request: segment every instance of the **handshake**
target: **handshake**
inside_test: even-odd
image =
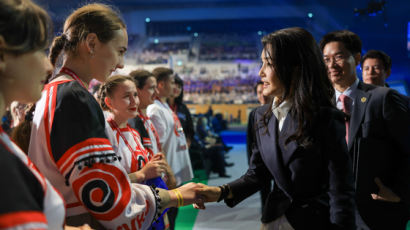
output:
[[[192,182],[184,185],[175,189],[168,191],[171,199],[168,206],[172,206],[177,207],[193,204],[194,208],[199,209],[205,209],[205,203],[210,202],[214,202],[219,201],[225,198],[231,198],[233,194],[230,194],[230,189],[228,185],[218,186],[219,187],[213,186],[208,186],[204,184],[200,183],[192,183]]]

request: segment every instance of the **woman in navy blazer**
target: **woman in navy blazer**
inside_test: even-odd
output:
[[[262,64],[259,74],[264,85],[263,95],[274,97],[274,102],[258,108],[249,125],[254,128],[248,130],[248,135],[252,135],[250,146],[252,153],[249,169],[242,177],[230,183],[217,187],[203,185],[202,192],[205,202],[212,202],[224,199],[227,206],[232,207],[259,190],[264,184],[273,179],[275,183],[274,188],[266,201],[262,216],[262,229],[344,229],[355,229],[354,212],[354,195],[352,170],[345,139],[345,123],[343,114],[336,109],[331,101],[334,91],[329,81],[321,53],[312,35],[302,28],[286,28],[262,37],[263,49],[261,56]],[[196,204],[197,208],[205,208],[204,204]]]

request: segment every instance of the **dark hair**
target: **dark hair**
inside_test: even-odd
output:
[[[169,77],[173,74],[173,70],[169,68],[163,67],[156,67],[152,72],[157,81],[157,83],[161,81],[165,81],[169,79]]]
[[[327,44],[331,42],[339,42],[343,43],[345,48],[353,55],[359,53],[361,54],[362,47],[362,43],[359,36],[356,34],[348,30],[338,30],[340,31],[335,31],[328,33],[324,35],[319,44],[321,51],[323,51],[323,50],[326,45]]]
[[[51,21],[46,11],[34,3],[29,0],[2,0],[0,3],[0,34],[4,39],[5,43],[5,47],[0,47],[1,51],[12,53],[16,55],[23,54],[28,52],[40,50],[44,49],[48,46],[52,28]]]
[[[385,53],[383,51],[377,50],[369,50],[362,58],[360,64],[363,69],[363,64],[366,59],[370,58],[375,59],[379,59],[381,62],[382,60],[384,70],[387,71],[391,69],[392,63],[390,56],[389,56]]]
[[[289,112],[291,116],[297,119],[299,125],[295,133],[288,137],[286,144],[295,139],[300,144],[306,146],[311,145],[307,131],[311,128],[315,114],[321,106],[326,106],[333,107],[332,98],[334,94],[333,88],[328,78],[326,68],[320,51],[313,36],[303,28],[294,27],[279,30],[265,36],[262,39],[265,55],[273,64],[273,68],[276,75],[284,87],[282,98],[291,102],[292,106]],[[272,116],[272,109],[269,109],[262,120],[267,130],[267,125],[268,117]]]
[[[146,70],[142,69],[138,69],[131,72],[128,74],[139,84],[137,84],[139,89],[143,89],[146,83],[146,80],[150,77],[154,77],[154,75],[150,72]]]
[[[256,95],[257,91],[257,87],[260,85],[262,85],[265,84],[261,81],[258,81],[254,88],[254,92]]]
[[[51,63],[55,66],[57,60],[62,50],[76,53],[77,45],[86,38],[89,33],[95,33],[101,42],[106,43],[113,39],[115,35],[114,31],[125,28],[127,27],[117,12],[107,5],[94,3],[86,5],[74,11],[66,20],[64,26],[63,34],[55,38],[51,47],[49,56]]]
[[[175,80],[175,84],[181,86],[181,92],[179,96],[175,98],[175,103],[178,104],[182,104],[183,102],[183,88],[184,84],[182,79],[178,76],[180,75],[175,74],[174,76]]]
[[[105,98],[108,96],[111,97],[116,87],[120,84],[128,80],[136,84],[137,87],[137,85],[133,78],[129,76],[121,75],[115,75],[107,79],[105,83],[101,85],[98,95],[98,101],[100,104],[103,110],[110,110],[110,109],[105,102]]]

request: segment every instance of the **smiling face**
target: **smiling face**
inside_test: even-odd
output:
[[[323,49],[324,62],[327,67],[328,72],[328,76],[330,80],[335,87],[345,89],[349,87],[353,84],[356,79],[356,67],[360,60],[360,53],[353,55],[347,50],[342,42],[334,41],[326,44]],[[345,90],[338,90],[343,92]]]
[[[135,83],[129,80],[127,80],[118,84],[114,89],[110,96],[107,97],[107,104],[111,110],[114,116],[114,120],[121,121],[118,123],[126,122],[128,119],[133,118],[138,115],[138,111],[139,101],[138,95]]]
[[[0,80],[1,82],[0,89],[8,105],[12,101],[18,101],[24,103],[29,103],[37,101],[40,97],[46,79],[53,69],[43,50],[39,50],[37,51],[31,52],[19,55],[4,53],[2,58],[0,61]]]
[[[368,84],[371,84],[380,86],[384,86],[385,84],[385,79],[389,76],[390,72],[390,70],[386,71],[382,61],[380,59],[376,58],[368,58],[364,60],[362,70],[363,81]]]
[[[157,85],[155,77],[152,76],[152,77],[147,78],[147,79],[143,88],[141,89],[137,88],[139,98],[140,100],[140,104],[139,108],[142,109],[146,109],[150,104],[154,103],[155,97],[157,94]]]
[[[261,55],[262,65],[259,72],[259,76],[261,77],[261,81],[263,82],[263,90],[262,92],[265,97],[271,96],[280,98],[282,96],[284,89],[283,85],[280,81],[277,75],[275,70],[273,61],[271,57],[272,52],[270,51],[266,52],[266,49],[264,49]],[[269,47],[268,50],[270,50]]]
[[[121,29],[114,31],[114,38],[107,43],[103,43],[98,40],[95,43],[95,47],[96,48],[92,49],[93,55],[90,60],[90,65],[92,69],[92,74],[93,78],[103,82],[118,68],[124,68],[124,55],[127,49],[128,41],[128,37],[127,33],[125,29]]]

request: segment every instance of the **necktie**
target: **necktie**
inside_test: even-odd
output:
[[[342,110],[347,116],[345,120],[346,132],[346,137],[345,135],[346,141],[348,144],[349,128],[350,108],[351,106],[350,101],[351,99],[347,96],[343,94],[342,93],[339,97],[339,99],[342,103]]]

